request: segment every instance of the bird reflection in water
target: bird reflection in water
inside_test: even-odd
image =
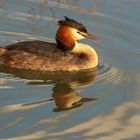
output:
[[[57,108],[54,109],[54,111],[62,111],[78,107],[87,102],[93,101],[97,99],[93,98],[85,98],[80,95],[68,84],[57,84],[53,89],[53,95],[52,93],[53,98],[55,101]]]
[[[50,85],[50,84],[55,86],[52,89],[52,98],[24,104],[22,105],[27,106],[37,104],[42,104],[46,103],[55,102],[56,106],[56,108],[52,110],[55,112],[61,111],[65,111],[71,109],[79,107],[85,103],[98,100],[96,99],[98,98],[93,98],[83,97],[79,94],[77,93],[76,89],[81,88],[83,88],[91,84],[94,80],[96,76],[97,71],[96,69],[80,71],[76,72],[61,72],[63,71],[57,72],[52,72],[24,70],[6,67],[5,66],[1,66],[0,68],[0,72],[11,74],[22,79],[27,79],[27,84],[34,85],[41,85],[45,84]]]

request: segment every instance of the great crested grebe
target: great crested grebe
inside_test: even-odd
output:
[[[59,70],[68,71],[75,71],[85,69],[90,69],[96,67],[98,64],[98,58],[97,54],[93,48],[88,45],[80,43],[78,43],[78,41],[85,38],[89,38],[97,41],[97,37],[92,35],[88,33],[84,25],[74,20],[67,17],[64,18],[66,19],[58,21],[59,27],[56,34],[56,43],[53,43],[35,40],[33,41],[27,41],[21,42],[4,47],[0,47],[0,65],[22,69],[40,70],[43,71],[61,71]]]

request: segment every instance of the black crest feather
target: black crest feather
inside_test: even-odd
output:
[[[68,18],[69,17],[64,16],[65,19],[63,20],[58,21],[59,26],[60,25],[63,25],[75,28],[79,30],[80,31],[86,32],[87,34],[87,31],[85,27],[82,23],[76,21],[76,20]]]

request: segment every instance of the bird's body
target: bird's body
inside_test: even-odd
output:
[[[4,47],[0,47],[0,65],[3,65],[16,68],[23,69],[39,70],[44,71],[61,71],[59,70],[68,71],[74,71],[86,69],[90,69],[96,67],[98,64],[98,57],[94,49],[91,47],[85,44],[78,43],[77,41],[85,37],[77,33],[77,29],[73,28],[74,27],[69,27],[66,25],[61,25],[61,26],[58,30],[56,36],[56,43],[52,43],[41,41],[36,40],[32,41],[27,41],[21,42]],[[66,19],[66,21],[68,22],[67,20],[71,20],[70,19]]]

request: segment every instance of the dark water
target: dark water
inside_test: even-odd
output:
[[[53,40],[57,26],[57,21],[65,16],[73,18],[82,22],[92,34],[99,36],[102,40],[95,42],[89,39],[81,41],[94,47],[99,55],[100,65],[97,71],[93,70],[74,73],[54,73],[36,72],[4,68],[0,68],[0,140],[30,140],[34,139],[49,140],[73,140],[71,139],[80,140],[140,140],[140,7],[139,9],[140,1],[138,0],[68,0],[70,1],[60,0],[55,1],[39,0],[0,0],[0,45],[6,45],[25,40],[33,40],[35,39],[47,41],[53,41]]]

